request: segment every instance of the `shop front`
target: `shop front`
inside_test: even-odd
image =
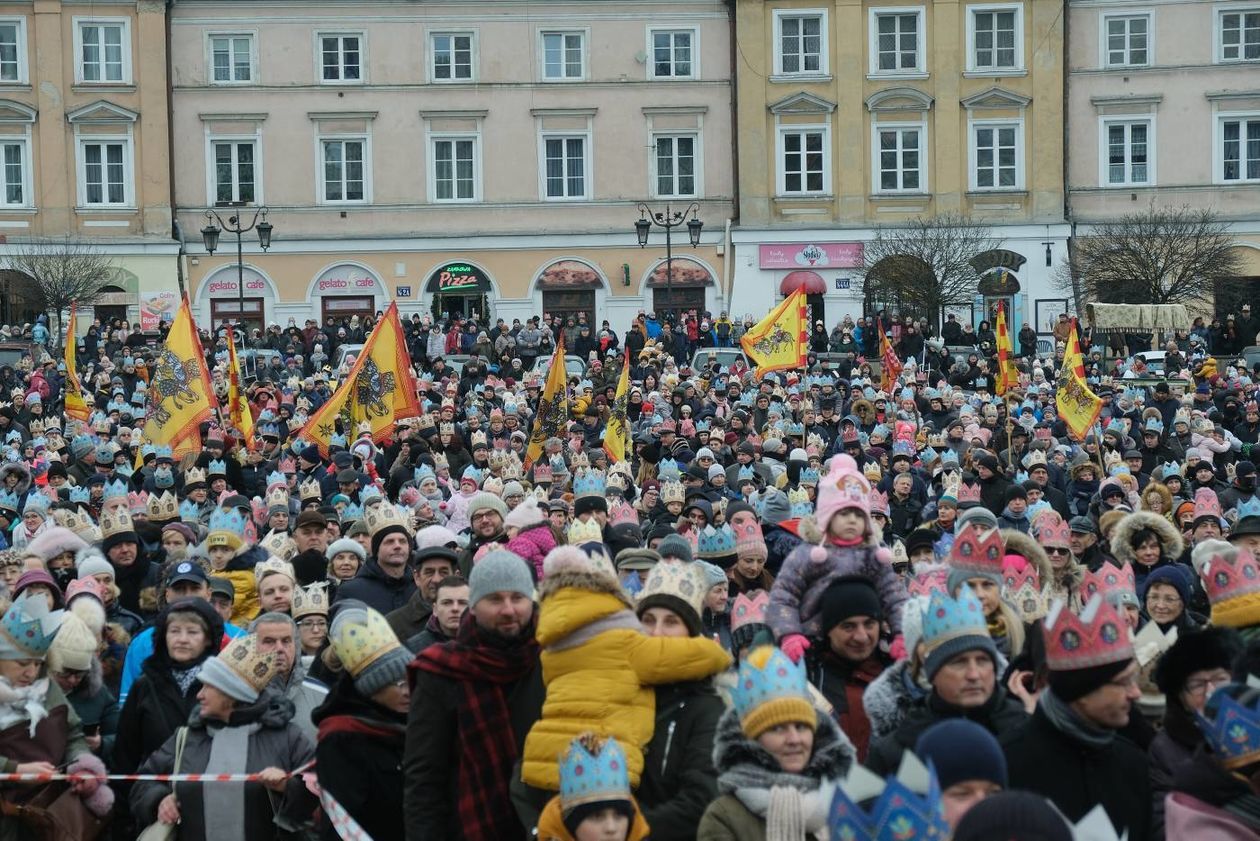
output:
[[[349,322],[356,317],[362,320],[375,317],[376,313],[384,310],[390,296],[379,276],[365,266],[355,263],[338,263],[320,272],[312,282],[308,297],[319,309],[321,324]]]
[[[671,261],[662,260],[648,273],[647,284],[651,294],[649,308],[658,318],[675,317],[681,313],[700,315],[711,310],[710,301],[715,284],[713,273],[707,266],[692,258],[675,258]]]
[[[253,267],[245,266],[240,275],[236,265],[226,265],[220,267],[207,276],[199,286],[192,301],[203,326],[210,325],[216,328],[226,321],[243,324],[246,331],[263,328],[277,298],[275,286],[269,278]],[[242,279],[244,287],[242,292],[240,284]]]
[[[485,271],[468,261],[453,261],[441,265],[430,274],[424,288],[425,294],[431,297],[430,310],[435,319],[452,318],[481,318],[490,312],[489,301],[493,289],[490,277]]]
[[[558,315],[565,319],[584,313],[589,323],[596,326],[597,298],[607,287],[606,281],[600,271],[594,264],[578,259],[555,260],[543,268],[536,278],[535,287],[541,294],[542,313],[547,317]]]
[[[827,325],[838,319],[828,319],[827,304],[829,298],[835,302],[837,312],[849,309],[844,305],[853,298],[854,274],[863,266],[864,250],[861,242],[821,242],[817,243],[785,243],[761,244],[758,250],[758,262],[760,269],[774,271],[779,301],[800,290],[806,293],[809,321],[821,320]]]

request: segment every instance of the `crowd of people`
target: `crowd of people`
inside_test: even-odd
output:
[[[0,839],[175,837],[184,841],[295,838],[431,841],[901,838],[1006,839],[1258,837],[1260,825],[1260,506],[1256,491],[1260,372],[1188,341],[1156,379],[1131,358],[1090,367],[1089,379],[1104,403],[1096,429],[1078,442],[1054,408],[1063,346],[1042,355],[1020,338],[1020,386],[997,397],[985,330],[882,318],[905,364],[896,384],[881,389],[874,318],[815,325],[804,369],[765,373],[693,354],[735,344],[746,325],[701,313],[674,325],[644,312],[624,335],[574,319],[533,318],[523,324],[404,321],[423,410],[374,442],[370,430],[338,427],[326,454],[300,431],[354,363],[327,364],[339,344],[363,341],[371,321],[254,330],[245,343],[280,351],[279,372],[263,368],[245,390],[257,425],[248,441],[220,415],[200,428],[201,450],[181,455],[143,439],[144,417],[165,398],[153,374],[154,336],[96,323],[78,338],[78,372],[92,409],[87,423],[64,418],[65,364],[54,354],[0,370],[10,400],[0,405],[0,773]],[[587,364],[567,385],[571,413],[531,462],[526,456],[544,379],[538,365],[562,336]],[[225,330],[202,333],[215,391],[227,393]],[[613,462],[605,445],[611,414],[626,413],[627,457]],[[623,407],[616,392],[624,358],[632,380]],[[471,352],[457,374],[443,356]]]

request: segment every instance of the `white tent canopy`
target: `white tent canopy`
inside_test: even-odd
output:
[[[1088,320],[1096,332],[1132,332],[1136,333],[1160,331],[1189,330],[1191,323],[1186,307],[1181,304],[1104,304],[1094,303],[1086,306]]]

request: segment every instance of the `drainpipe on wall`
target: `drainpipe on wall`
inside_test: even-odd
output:
[[[734,273],[733,264],[734,255],[733,250],[732,234],[733,218],[729,217],[725,221],[723,247],[724,247],[723,280],[722,285],[724,301],[728,317],[732,317],[731,300],[733,293],[733,277]]]
[[[167,0],[164,21],[166,40],[164,46],[167,78],[166,83],[168,131],[168,177],[169,201],[172,223],[172,238],[179,242],[180,246],[177,256],[177,282],[181,299],[185,293],[185,281],[184,264],[186,249],[183,234],[176,213],[175,182],[175,168],[174,164],[175,150],[173,102],[173,67],[170,47],[172,34],[171,13],[175,0]]]
[[[734,273],[734,256],[732,237],[732,226],[739,221],[740,211],[739,159],[739,140],[737,84],[738,50],[736,24],[737,0],[727,0],[729,27],[729,58],[732,180],[732,215],[726,219],[725,227],[724,280],[724,294],[728,317],[734,319],[732,304]]]

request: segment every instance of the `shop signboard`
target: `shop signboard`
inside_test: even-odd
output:
[[[162,291],[154,293],[148,293],[141,299],[140,312],[140,329],[145,332],[158,330],[161,322],[172,322],[175,314],[179,307],[179,295],[174,291]]]
[[[841,243],[824,243],[785,243],[763,244],[759,245],[759,265],[761,269],[788,269],[829,267],[836,268],[855,268],[863,266],[863,244],[859,242]]]
[[[426,285],[426,291],[431,294],[452,295],[471,295],[483,292],[489,292],[491,288],[490,280],[484,272],[469,263],[456,261],[448,263],[440,267],[431,274]]]

